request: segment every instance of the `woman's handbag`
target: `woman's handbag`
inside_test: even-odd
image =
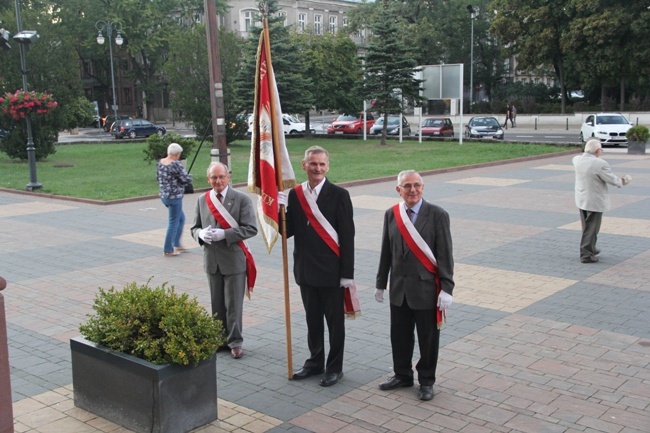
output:
[[[194,183],[190,182],[184,185],[184,193],[186,194],[190,194],[194,193],[194,189],[193,184]]]

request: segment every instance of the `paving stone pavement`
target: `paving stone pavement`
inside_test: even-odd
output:
[[[245,301],[244,358],[235,361],[226,353],[218,353],[218,420],[196,432],[304,433],[401,432],[650,433],[650,155],[629,155],[623,150],[606,149],[604,156],[617,174],[631,174],[633,182],[622,189],[610,189],[613,210],[605,213],[599,241],[601,262],[581,265],[578,255],[580,220],[573,201],[572,154],[427,175],[424,198],[445,208],[451,217],[456,265],[456,290],[442,338],[435,397],[431,402],[418,401],[415,387],[383,392],[377,386],[391,371],[388,304],[375,303],[373,296],[383,212],[398,200],[393,180],[349,186],[355,209],[356,237],[356,276],[363,315],[347,323],[345,376],[338,385],[322,389],[315,378],[297,382],[288,380],[280,244],[268,255],[259,235],[250,242],[258,264],[258,283],[251,301]],[[8,280],[5,296],[9,345],[15,432],[55,433],[127,432],[123,428],[73,406],[69,342],[90,310],[97,288],[121,287],[131,281],[174,284],[178,290],[195,295],[207,307],[210,301],[200,251],[185,229],[184,242],[190,251],[177,257],[163,257],[162,246],[168,213],[157,197],[107,206],[0,191],[0,274]],[[306,332],[300,294],[290,275],[290,296],[293,366],[299,368],[307,355]],[[197,194],[184,198],[187,221],[192,221]]]

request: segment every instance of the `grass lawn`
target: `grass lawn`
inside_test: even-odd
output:
[[[480,163],[570,150],[562,146],[500,142],[446,142],[389,141],[386,146],[380,146],[378,139],[373,138],[365,142],[359,139],[287,139],[287,145],[296,177],[299,183],[307,179],[300,166],[305,149],[313,145],[319,145],[327,149],[330,154],[330,171],[327,178],[336,183],[396,175],[402,169],[412,169],[421,171]],[[145,142],[122,142],[57,145],[57,152],[44,161],[36,162],[37,179],[44,187],[38,192],[105,201],[131,197],[154,195],[158,193],[155,164],[144,161]],[[15,161],[0,152],[0,187],[19,190],[24,190],[29,180],[29,167],[27,161]],[[240,141],[230,145],[232,172],[232,180],[234,184],[246,182],[250,153],[250,142]],[[208,187],[205,174],[210,158],[210,142],[203,145],[192,170],[195,188]]]

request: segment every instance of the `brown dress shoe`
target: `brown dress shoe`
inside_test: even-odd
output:
[[[231,349],[231,356],[235,359],[240,359],[244,354],[243,349],[240,347],[236,347]]]

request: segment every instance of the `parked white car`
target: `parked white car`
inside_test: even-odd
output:
[[[619,113],[600,113],[587,116],[581,127],[580,136],[581,143],[593,137],[600,140],[604,144],[611,144],[618,145],[627,143],[626,133],[632,125],[626,117]]]
[[[285,135],[290,134],[304,134],[306,130],[306,125],[304,122],[300,122],[295,116],[288,114],[282,114],[283,122],[283,131]],[[250,136],[252,133],[253,116],[249,114],[248,121],[249,126],[248,133]],[[314,134],[315,130],[311,128],[311,133]]]

